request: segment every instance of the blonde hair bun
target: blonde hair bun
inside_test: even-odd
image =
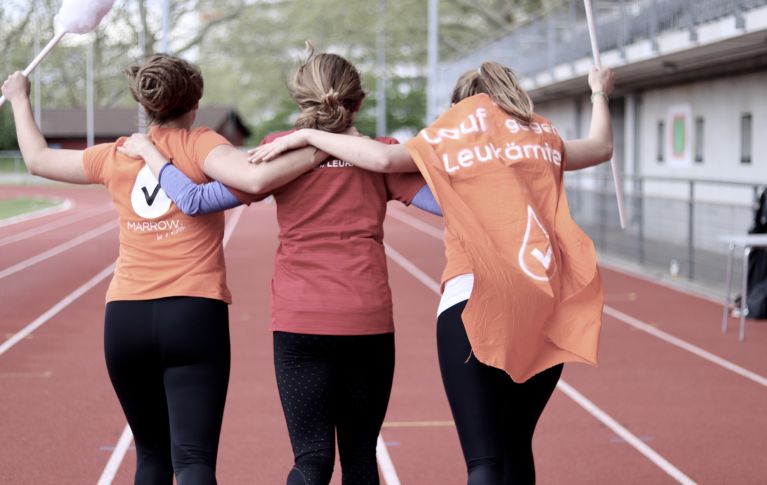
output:
[[[315,53],[313,45],[307,41],[307,59],[296,69],[288,84],[290,94],[299,107],[300,113],[295,123],[295,128],[313,128],[336,133],[344,132],[351,126],[355,113],[365,96],[358,71],[349,61],[335,54]]]

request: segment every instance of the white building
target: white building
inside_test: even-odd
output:
[[[594,0],[602,64],[615,70],[617,88],[610,101],[615,133],[615,160],[622,169],[630,222],[628,232],[611,236],[608,230],[618,225],[608,166],[568,176],[569,195],[575,216],[601,245],[638,256],[656,242],[666,249],[678,246],[683,254],[668,259],[678,259],[687,273],[693,276],[693,262],[707,251],[724,251],[716,236],[725,233],[743,233],[750,225],[754,193],[767,183],[767,0]],[[448,104],[453,84],[464,71],[477,68],[483,60],[495,60],[513,68],[536,103],[536,111],[552,120],[566,139],[586,135],[589,126],[590,108],[587,75],[593,62],[582,2],[574,0],[506,36],[461,58],[441,62],[435,100],[443,108]],[[663,255],[654,262],[664,264]]]

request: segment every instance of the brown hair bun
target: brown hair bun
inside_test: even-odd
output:
[[[197,105],[203,94],[203,81],[201,73],[198,67],[182,59],[166,54],[154,54],[146,59],[143,64],[129,67],[123,71],[129,81],[129,88],[135,100],[143,106],[152,123],[161,124],[177,118],[191,110]]]

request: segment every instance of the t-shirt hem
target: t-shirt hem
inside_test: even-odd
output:
[[[361,328],[352,329],[347,327],[342,327],[323,325],[321,326],[316,324],[312,325],[282,325],[272,323],[269,329],[273,332],[277,331],[281,332],[301,334],[350,336],[359,335],[372,335],[394,333],[394,325],[381,327]]]
[[[131,294],[120,294],[118,293],[106,295],[106,303],[114,301],[132,301],[149,300],[172,297],[197,297],[223,301],[228,304],[232,304],[232,298],[228,295],[223,295],[219,293],[186,291],[179,291],[175,292],[158,292],[142,293],[141,295]]]

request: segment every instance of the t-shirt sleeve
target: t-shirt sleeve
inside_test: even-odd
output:
[[[231,146],[231,143],[224,137],[218,133],[208,128],[204,128],[202,129],[196,130],[195,137],[193,144],[193,150],[192,159],[199,167],[202,170],[206,158],[213,149],[221,145],[227,145]]]
[[[387,189],[388,200],[397,200],[409,206],[414,196],[426,183],[419,172],[410,172],[408,173],[389,173],[385,174],[385,181]],[[386,137],[377,140],[386,144],[398,144],[399,142],[394,138]]]
[[[224,137],[210,128],[197,128],[194,133],[192,160],[197,164],[200,170],[203,171],[203,166],[207,157],[214,148],[223,145],[231,145],[231,143]],[[242,203],[248,205],[255,200],[251,194],[226,186],[226,188]]]
[[[108,176],[107,161],[114,151],[115,143],[103,143],[87,148],[83,153],[83,165],[85,172],[92,183],[106,185]]]

